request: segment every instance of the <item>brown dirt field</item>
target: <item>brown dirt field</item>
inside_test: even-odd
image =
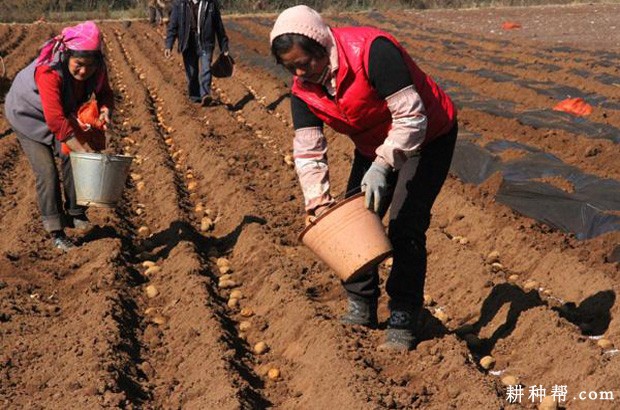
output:
[[[287,77],[270,59],[267,38],[274,15],[229,18],[225,21],[237,67],[234,77],[214,82],[221,105],[205,108],[188,103],[180,56],[163,60],[163,31],[141,22],[103,22],[111,80],[118,97],[113,148],[136,156],[131,172],[141,175],[128,181],[121,204],[114,210],[93,208],[88,212],[97,227],[83,237],[70,232],[82,247],[67,256],[54,252],[40,225],[31,169],[1,111],[0,120],[0,400],[1,408],[64,409],[70,408],[225,409],[251,408],[348,409],[410,408],[449,409],[536,408],[538,401],[529,397],[530,388],[541,385],[550,396],[553,387],[566,386],[567,394],[562,406],[569,409],[616,408],[620,395],[620,356],[615,348],[598,346],[600,336],[620,346],[620,310],[615,301],[619,288],[620,233],[616,230],[585,240],[518,213],[494,198],[505,181],[498,172],[477,186],[450,175],[434,207],[434,218],[428,234],[429,261],[426,312],[417,349],[399,356],[376,350],[384,331],[344,327],[337,321],[346,304],[336,275],[296,241],[303,226],[302,197],[294,171],[283,159],[293,151]],[[595,124],[620,129],[620,98],[617,25],[620,18],[618,3],[536,8],[354,13],[327,17],[334,24],[375,24],[395,34],[424,69],[454,90],[463,138],[483,149],[500,140],[514,144],[494,157],[502,162],[520,161],[527,150],[551,155],[563,163],[600,179],[620,180],[618,141],[603,135],[587,136],[578,128],[530,125],[522,114],[550,108],[558,101],[550,90],[559,85],[598,99],[592,115],[575,125]],[[61,26],[41,25],[0,25],[0,53],[8,67],[1,101],[13,77],[35,57],[37,47]],[[353,146],[343,137],[329,132],[332,186],[336,195],[344,190]],[[219,288],[219,257],[230,260],[232,279],[243,296],[233,308],[227,303],[232,290]],[[515,375],[525,391],[520,403],[508,403],[504,375]],[[547,175],[535,180],[572,192],[576,187],[559,176]],[[478,363],[485,354],[495,357],[495,368],[486,371]],[[587,399],[588,392],[612,392],[615,400]],[[211,231],[200,231],[201,219],[208,215],[215,223]],[[270,347],[265,354],[254,354],[253,346],[262,340]],[[522,29],[502,31],[503,21],[518,21]],[[154,261],[160,270],[146,275],[143,261]],[[381,298],[380,321],[388,318],[385,297]],[[497,249],[501,268],[486,257]],[[271,367],[281,370],[278,380],[267,377]],[[146,287],[155,286],[160,293],[150,299]]]

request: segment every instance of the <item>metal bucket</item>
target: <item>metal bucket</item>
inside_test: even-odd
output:
[[[78,205],[110,208],[115,206],[120,199],[124,188],[133,158],[132,156],[102,154],[100,153],[71,152],[70,157]]]

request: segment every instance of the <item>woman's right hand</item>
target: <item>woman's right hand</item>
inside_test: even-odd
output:
[[[68,147],[71,151],[78,152],[93,152],[93,149],[86,143],[82,143],[75,137],[73,136],[63,141]]]
[[[312,214],[310,214],[306,215],[305,220],[305,225],[307,226],[315,222],[316,219],[324,212],[328,209],[331,204],[327,204],[327,205],[318,206],[318,207],[314,209]]]

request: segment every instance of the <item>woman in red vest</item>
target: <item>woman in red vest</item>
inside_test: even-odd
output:
[[[77,204],[69,155],[61,149],[61,142],[71,151],[90,151],[101,148],[102,132],[94,128],[85,130],[76,117],[79,107],[94,94],[100,108],[99,122],[105,126],[110,120],[110,113],[113,107],[113,94],[108,82],[107,72],[102,53],[100,31],[94,22],[88,21],[72,27],[66,27],[60,34],[44,44],[38,57],[29,65],[17,74],[6,97],[5,107],[6,117],[13,129],[22,148],[29,160],[35,174],[38,205],[42,215],[43,227],[51,234],[54,247],[66,252],[76,247],[65,233],[64,228],[69,227],[84,230],[91,228],[83,207]],[[55,155],[60,157],[65,200],[63,206],[60,177],[54,159]]]
[[[394,248],[392,269],[386,284],[390,310],[385,342],[379,348],[407,350],[415,346],[417,320],[423,305],[423,292],[426,273],[426,232],[430,223],[432,206],[447,176],[458,132],[455,107],[450,99],[427,74],[418,67],[403,47],[390,34],[371,27],[354,27],[332,28],[326,25],[318,13],[305,5],[288,8],[278,16],[270,35],[271,49],[276,61],[293,74],[291,105],[295,133],[294,142],[294,158],[309,217],[317,216],[333,202],[330,192],[326,140],[323,133],[324,124],[351,138],[355,145],[354,158],[347,188],[347,197],[364,190],[367,207],[383,217],[390,205],[389,237]],[[343,284],[348,296],[348,312],[340,319],[345,323],[377,327],[378,270],[375,266],[356,280]]]

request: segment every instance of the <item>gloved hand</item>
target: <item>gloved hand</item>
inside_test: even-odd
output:
[[[368,209],[376,213],[380,210],[381,201],[387,192],[388,188],[387,176],[389,175],[390,169],[387,167],[376,162],[373,162],[363,178],[361,184],[362,191],[365,192],[365,204]]]

